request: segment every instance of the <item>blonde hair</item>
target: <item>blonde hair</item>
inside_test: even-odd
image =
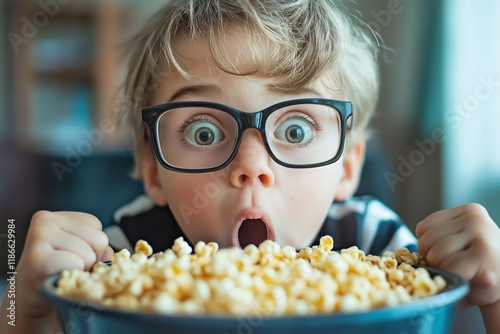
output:
[[[136,165],[133,174],[137,177],[141,177],[140,163],[145,141],[140,109],[148,104],[155,89],[166,76],[159,71],[159,59],[164,56],[170,69],[189,79],[190,75],[181,65],[172,44],[173,39],[180,34],[193,39],[203,37],[207,39],[211,54],[218,65],[224,71],[239,75],[251,75],[276,78],[275,87],[292,92],[320,79],[328,87],[338,87],[343,99],[352,101],[354,109],[354,123],[347,142],[353,143],[360,134],[365,134],[368,122],[375,109],[378,93],[377,45],[369,32],[356,22],[357,18],[344,11],[339,1],[331,0],[170,0],[131,40],[128,46],[128,72],[123,91],[126,107],[121,118],[126,121],[132,133]],[[254,67],[238,69],[224,50],[224,37],[230,30],[228,26],[247,32]]]

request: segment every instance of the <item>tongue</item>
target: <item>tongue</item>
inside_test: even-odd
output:
[[[245,248],[248,244],[253,244],[257,246],[261,243],[268,238],[267,228],[263,222],[259,219],[248,219],[243,221],[239,229],[238,234],[239,243],[241,248]]]

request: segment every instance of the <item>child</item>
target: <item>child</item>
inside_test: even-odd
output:
[[[135,139],[136,176],[143,178],[146,195],[116,213],[118,223],[103,231],[100,222],[91,215],[73,212],[38,212],[33,216],[24,251],[18,267],[17,327],[9,327],[4,320],[2,332],[46,333],[58,331],[56,310],[40,293],[39,288],[44,279],[65,269],[89,269],[97,261],[110,259],[112,252],[107,241],[115,248],[130,247],[139,238],[147,239],[157,252],[171,246],[175,238],[182,236],[193,244],[200,240],[215,241],[222,247],[257,244],[266,239],[300,248],[316,243],[319,235],[333,235],[337,249],[357,245],[366,252],[376,254],[403,246],[416,251],[416,239],[391,211],[372,198],[354,198],[364,157],[367,124],[375,107],[378,88],[376,48],[368,34],[341,11],[333,0],[312,1],[176,0],[168,3],[137,36],[132,47],[125,89],[130,108],[125,115]],[[480,205],[469,204],[432,214],[417,226],[418,246],[430,265],[460,274],[470,282],[469,304],[480,306],[488,333],[500,332],[500,230]]]

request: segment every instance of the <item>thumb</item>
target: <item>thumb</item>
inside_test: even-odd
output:
[[[99,261],[110,261],[112,258],[114,254],[114,253],[113,249],[108,245],[104,251]]]

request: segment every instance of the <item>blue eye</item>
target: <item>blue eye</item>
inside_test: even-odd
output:
[[[283,142],[294,144],[302,144],[308,142],[312,138],[313,134],[313,126],[310,121],[307,120],[302,116],[294,118],[290,118],[286,120],[279,125],[274,132],[276,138]]]
[[[210,122],[206,121],[197,121],[186,128],[185,134],[188,141],[193,144],[199,146],[206,146],[218,143],[224,139],[224,135],[220,129],[214,124]]]

